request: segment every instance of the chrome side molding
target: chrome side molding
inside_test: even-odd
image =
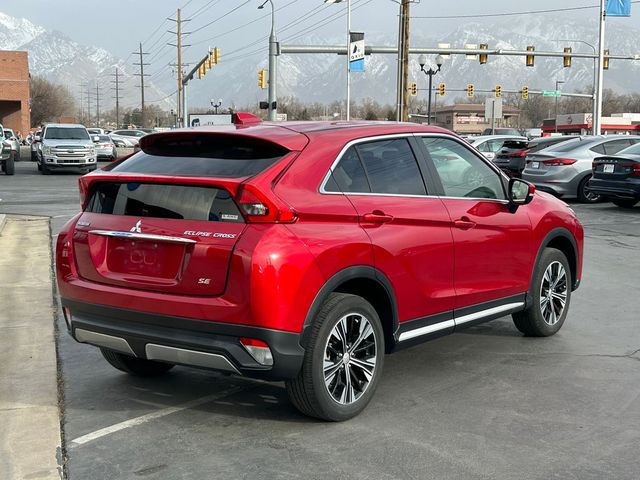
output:
[[[96,235],[121,238],[125,238],[145,240],[165,242],[188,244],[193,244],[197,243],[195,240],[179,237],[160,235],[131,232],[100,230],[90,230],[88,233]]]

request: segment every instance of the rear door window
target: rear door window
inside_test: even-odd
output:
[[[629,139],[618,139],[603,143],[605,154],[610,155],[616,154],[623,149],[628,148],[632,144]]]

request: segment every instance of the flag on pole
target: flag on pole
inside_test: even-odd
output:
[[[605,10],[607,16],[624,17],[631,17],[631,0],[606,0],[606,5]]]

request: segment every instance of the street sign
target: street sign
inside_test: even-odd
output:
[[[561,97],[561,91],[556,90],[554,91],[543,91],[542,94],[543,97]]]
[[[485,102],[485,119],[501,119],[503,115],[502,108],[502,98],[487,98]]]
[[[631,0],[606,0],[606,16],[617,17],[627,17],[631,16]]]

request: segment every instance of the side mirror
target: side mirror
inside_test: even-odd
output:
[[[39,135],[36,135],[34,138],[34,139],[36,142],[40,142],[42,139],[43,138]]]
[[[509,209],[513,214],[520,205],[524,205],[528,204],[533,200],[536,186],[524,180],[517,178],[510,178],[508,186],[508,193]]]
[[[92,141],[95,143],[99,143],[100,139],[101,138],[97,135],[93,135],[95,136],[92,136]]]

